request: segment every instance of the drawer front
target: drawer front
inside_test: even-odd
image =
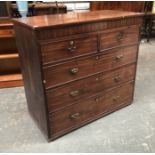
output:
[[[86,23],[80,24],[66,25],[60,27],[54,26],[56,27],[46,29],[42,29],[42,30],[37,32],[37,37],[39,40],[43,40],[59,38],[73,35],[77,35],[85,33],[85,34],[88,33],[95,32],[106,31],[110,29],[117,29],[123,27],[131,26],[135,25],[140,27],[140,26],[142,22],[142,17],[133,17],[129,18],[123,18],[116,20],[99,21]],[[77,16],[77,18],[81,18],[79,17]]]
[[[4,29],[0,30],[0,38],[6,37],[10,37],[14,36],[15,33],[13,29]]]
[[[47,89],[52,87],[60,85],[66,83],[82,78],[95,74],[95,73],[107,71],[136,61],[137,51],[137,46],[133,46],[129,47],[110,50],[109,51],[107,54],[105,54],[94,56],[88,57],[84,59],[74,61],[65,63],[58,65],[44,68],[44,74],[45,82],[46,80],[45,86]]]
[[[57,42],[49,43],[44,45],[43,44],[41,48],[42,50],[42,54],[43,64],[54,63],[52,62],[60,61],[64,60],[69,59],[80,56],[92,53],[97,53],[97,37],[96,35],[92,35],[88,37],[82,37],[77,39],[73,39]]]
[[[133,64],[129,66],[128,66],[112,71],[105,73],[98,74],[89,78],[84,79],[70,83],[67,85],[54,89],[47,91],[47,99],[48,103],[49,111],[54,111],[64,107],[72,104],[78,100],[79,100],[85,97],[89,97],[94,95],[105,89],[116,86],[121,83],[129,81],[134,80],[135,74],[135,70],[136,66],[137,65]]]
[[[52,134],[55,134],[64,130],[67,130],[76,127],[78,127],[85,122],[86,122],[94,118],[98,115],[105,113],[107,113],[119,107],[120,106],[130,104],[132,100],[133,90],[133,82],[131,83],[129,83],[117,88],[107,92],[101,94],[96,97],[85,100],[82,101],[74,105],[70,106],[66,108],[62,111],[59,111],[51,114],[50,118],[51,130]]]
[[[134,44],[138,43],[139,35],[139,28],[137,27],[128,27],[117,31],[115,31],[108,33],[102,33],[100,37],[100,49],[101,51],[106,49],[109,48],[125,45]]]

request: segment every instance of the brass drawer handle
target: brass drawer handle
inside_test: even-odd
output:
[[[77,68],[73,68],[69,71],[73,74],[74,74],[78,73],[79,69],[76,67]]]
[[[114,81],[117,82],[118,82],[122,79],[121,78],[120,76],[116,76],[115,78],[114,76]]]
[[[70,52],[74,52],[76,50],[76,46],[71,46],[73,47],[68,47],[68,49]]]
[[[117,101],[120,97],[121,96],[115,96],[114,98],[113,96],[113,101]]]
[[[123,59],[125,57],[123,55],[119,55],[114,58],[118,61],[119,61]]]
[[[70,92],[70,96],[74,97],[78,95],[79,95],[79,91],[77,90],[75,91]]]
[[[74,52],[76,49],[76,45],[75,47],[74,41],[70,41],[69,44],[68,50],[71,52]]]
[[[74,120],[79,118],[80,117],[80,113],[76,113],[71,115],[70,114],[70,119]]]

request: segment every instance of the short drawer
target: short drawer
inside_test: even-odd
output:
[[[47,91],[47,99],[48,103],[49,111],[54,111],[64,107],[70,105],[79,100],[85,98],[83,97],[88,97],[93,96],[101,91],[102,91],[108,88],[114,87],[121,83],[134,80],[135,74],[136,65],[134,64],[118,69],[105,73],[101,73],[94,76],[77,81],[73,82],[58,88]]]
[[[121,66],[126,65],[130,63],[132,63],[136,61],[137,53],[137,46],[132,46],[130,47],[122,48],[118,48],[111,50],[106,54],[96,55],[81,59],[77,59],[76,61],[72,61],[53,66],[44,67],[44,71],[45,85],[46,89],[47,89],[60,85],[76,80],[92,75],[97,73],[106,71],[117,68]]]
[[[72,129],[78,127],[83,124],[87,124],[85,123],[87,122],[94,119],[99,115],[108,113],[122,106],[124,106],[129,104],[132,102],[133,90],[133,82],[131,82],[119,87],[101,94],[100,94],[97,96],[89,99],[83,100],[78,103],[68,107],[61,111],[56,112],[51,114],[50,117],[51,134],[56,134],[60,132],[62,133],[63,131]]]
[[[106,33],[102,33],[100,36],[100,51],[102,51],[106,49],[115,47],[125,45],[134,44],[138,43],[139,37],[139,27],[125,27],[127,28],[117,30],[110,32]]]
[[[81,56],[93,53],[97,53],[97,35],[91,35],[88,37],[84,37],[73,39],[66,40],[57,42],[47,43],[43,44],[41,47],[42,52],[42,56],[43,64],[54,63],[52,62],[67,60],[65,59],[70,59],[72,58]]]

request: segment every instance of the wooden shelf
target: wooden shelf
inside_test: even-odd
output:
[[[1,75],[0,76],[0,88],[4,88],[15,87],[23,86],[22,75],[17,73],[15,74]]]
[[[13,23],[5,23],[1,24],[0,22],[0,28],[3,27],[1,28],[6,27],[13,27]]]
[[[0,39],[11,38],[15,38],[15,36],[13,35],[2,35],[4,36],[0,36]]]
[[[8,23],[4,24],[0,24],[0,38],[6,38],[15,37],[15,32],[13,28],[13,25],[9,24],[11,23]]]
[[[0,54],[0,60],[3,59],[11,59],[18,58],[19,57],[18,53],[13,53],[9,54]]]
[[[16,46],[15,35],[15,31],[13,25],[12,19],[10,15],[10,2],[6,2],[4,1],[0,7],[0,10],[2,10],[2,15],[0,15],[4,17],[0,17],[0,88],[5,88],[14,87],[23,86],[23,82],[20,68],[19,57],[18,51]]]

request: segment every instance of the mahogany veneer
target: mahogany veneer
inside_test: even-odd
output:
[[[53,140],[67,133],[118,109],[119,109],[132,103],[133,99],[134,87],[138,52],[139,42],[139,29],[141,25],[143,14],[137,13],[118,11],[107,11],[100,11],[80,13],[71,13],[60,15],[55,15],[32,17],[14,20],[14,22],[16,33],[17,44],[20,54],[21,63],[28,106],[30,113],[40,128],[46,136],[48,140]]]

